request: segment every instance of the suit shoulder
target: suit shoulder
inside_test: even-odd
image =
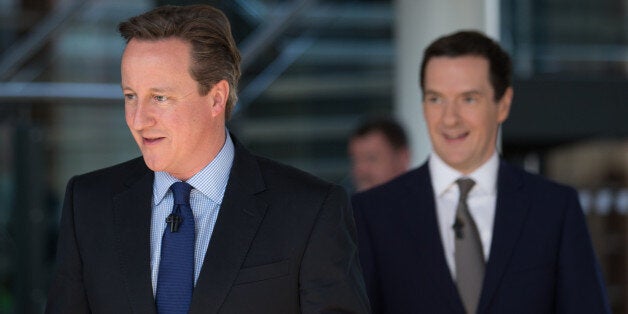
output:
[[[306,172],[285,164],[262,157],[255,156],[264,185],[263,190],[257,195],[268,204],[273,204],[274,212],[280,212],[285,216],[302,221],[309,219],[311,223],[322,213],[327,216],[341,214],[349,205],[349,200],[346,191],[341,186],[326,181]]]
[[[149,170],[146,166],[142,157],[138,157],[128,161],[86,173],[78,175],[73,178],[74,182],[85,184],[103,182],[109,182],[122,181],[135,173],[144,173]]]
[[[263,157],[255,155],[257,160],[263,177],[269,188],[280,186],[285,190],[303,190],[323,192],[327,192],[334,184],[324,180],[309,173],[291,166]]]
[[[538,174],[531,173],[517,166],[512,165],[502,161],[502,166],[505,171],[513,173],[517,176],[520,177],[525,186],[535,191],[539,191],[543,194],[558,193],[573,194],[577,193],[575,188],[548,178]]]
[[[408,193],[412,193],[421,188],[429,188],[431,184],[427,167],[423,166],[418,168],[411,170],[388,182],[365,191],[357,193],[352,196],[352,202],[357,203],[362,202],[366,203],[381,202],[394,202],[402,198]]]

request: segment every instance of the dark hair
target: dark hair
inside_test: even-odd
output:
[[[216,83],[224,79],[229,83],[230,93],[226,103],[225,119],[228,120],[237,100],[237,85],[241,74],[240,69],[240,55],[232,35],[228,19],[220,10],[208,5],[191,5],[189,6],[162,6],[140,15],[133,17],[126,21],[119,24],[118,30],[127,43],[134,38],[142,40],[157,40],[174,37],[182,39],[192,44],[190,75],[199,83],[199,91],[200,95],[206,95]]]
[[[485,35],[477,31],[460,31],[439,38],[433,42],[425,49],[420,71],[420,80],[421,88],[424,89],[425,69],[428,62],[431,58],[438,57],[455,57],[471,55],[486,58],[489,63],[489,79],[495,93],[495,100],[497,101],[502,98],[507,88],[512,85],[512,64],[509,55],[496,42]]]
[[[407,148],[408,144],[406,133],[402,126],[392,118],[386,117],[375,117],[364,121],[353,131],[350,137],[350,140],[368,135],[375,132],[381,132],[394,149],[399,149]]]

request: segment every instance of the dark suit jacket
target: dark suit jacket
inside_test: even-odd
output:
[[[294,169],[251,154],[236,142],[235,158],[218,218],[193,295],[190,313],[324,313],[328,312],[369,313],[365,289],[358,260],[353,218],[346,194],[341,188]],[[48,297],[47,313],[156,313],[150,274],[150,238],[151,208],[154,173],[147,168],[141,157],[116,166],[72,178],[68,184],[61,221],[57,260],[58,266]]]
[[[573,189],[554,183],[511,166],[502,161],[499,168],[496,210],[490,255],[487,264],[478,313],[608,313],[609,309],[603,282],[576,193]],[[446,261],[438,226],[433,191],[428,168],[426,164],[384,185],[353,197],[353,202],[356,219],[361,260],[368,292],[374,313],[465,313]]]

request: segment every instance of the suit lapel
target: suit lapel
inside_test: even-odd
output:
[[[497,186],[498,186],[495,217],[490,254],[487,265],[479,307],[481,313],[489,304],[497,289],[509,262],[518,239],[519,239],[528,211],[528,201],[527,197],[523,191],[523,182],[520,174],[514,171],[509,165],[502,161],[500,164]]]
[[[220,211],[194,292],[191,306],[190,313],[214,313],[218,312],[229,292],[245,259],[248,250],[254,238],[266,212],[267,204],[255,195],[265,189],[259,166],[255,158],[234,140],[236,147],[234,161]]]
[[[400,208],[402,216],[401,222],[415,239],[419,262],[417,266],[428,271],[431,279],[430,285],[420,285],[425,289],[432,289],[436,291],[433,295],[444,297],[436,302],[443,304],[447,304],[453,312],[463,312],[463,308],[454,282],[446,260],[440,233],[432,185],[427,163],[418,169],[416,179],[408,181],[406,192],[399,194],[407,196]]]
[[[152,290],[150,270],[150,232],[152,193],[154,176],[152,171],[148,170],[141,159],[136,169],[125,183],[127,189],[118,194],[113,198],[114,226],[119,257],[126,284],[127,294],[135,312],[152,313],[156,312]]]

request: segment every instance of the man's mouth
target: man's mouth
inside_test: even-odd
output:
[[[464,132],[462,133],[445,133],[443,134],[445,139],[451,141],[462,140],[466,138],[469,134],[469,132]]]
[[[145,145],[149,145],[157,143],[164,139],[164,137],[154,137],[146,138],[148,137],[143,137],[143,142]]]

